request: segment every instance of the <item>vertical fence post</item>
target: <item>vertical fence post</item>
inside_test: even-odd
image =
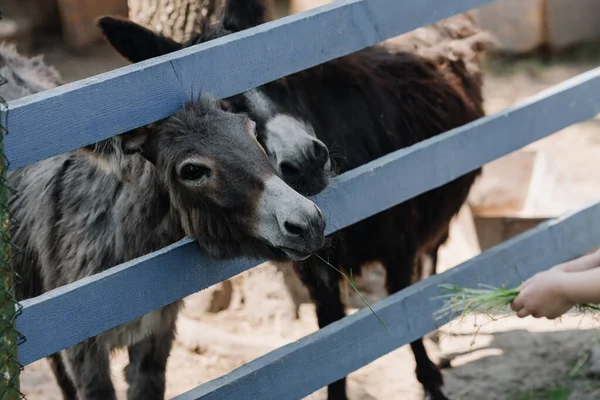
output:
[[[9,192],[6,182],[7,163],[4,152],[4,136],[7,132],[7,104],[0,96],[0,384],[0,400],[15,400],[21,398],[19,387],[19,375],[21,367],[18,361],[18,335],[16,328],[17,309],[14,294],[14,288],[16,277],[11,267],[12,247],[10,240],[10,216],[7,208],[8,204]],[[0,74],[0,86],[5,83],[5,79]],[[2,13],[0,9],[0,21],[2,18]]]

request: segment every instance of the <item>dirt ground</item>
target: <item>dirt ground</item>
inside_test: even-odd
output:
[[[598,345],[600,322],[587,318],[571,316],[556,322],[541,320],[508,318],[486,323],[475,336],[475,328],[488,320],[483,317],[450,323],[441,329],[439,347],[431,341],[425,342],[433,358],[453,357],[452,368],[445,370],[446,392],[453,399],[529,400],[536,399],[563,400],[588,400],[600,398],[600,380],[589,376],[589,371],[595,369],[596,351],[588,361],[589,351]],[[314,308],[308,304],[300,306],[300,319],[296,319],[290,295],[284,289],[282,273],[275,266],[263,265],[234,279],[234,297],[228,309],[220,313],[201,316],[199,320],[181,317],[179,327],[179,337],[169,361],[167,378],[169,398],[222,375],[281,345],[295,340],[317,329]],[[600,186],[595,181],[595,173],[600,167],[600,124],[594,120],[568,128],[529,147],[544,151],[555,168],[568,178],[569,190],[567,209],[573,209],[600,198]],[[491,62],[485,85],[486,108],[491,114],[513,105],[542,90],[599,64],[600,57],[572,62],[557,61],[546,65],[538,60]],[[413,372],[414,363],[410,349],[404,346],[350,375],[350,393],[353,400],[422,399],[422,392]],[[103,45],[86,54],[72,55],[60,48],[48,48],[47,61],[57,67],[67,82],[120,66],[125,64]],[[42,360],[27,367],[21,377],[22,390],[29,400],[60,399],[59,392],[46,361]],[[456,233],[440,255],[443,269],[449,268],[469,257],[456,249]],[[126,352],[117,352],[113,359],[113,376],[121,399],[125,398],[126,387],[121,372],[127,361]],[[326,399],[323,389],[308,397],[312,400]]]

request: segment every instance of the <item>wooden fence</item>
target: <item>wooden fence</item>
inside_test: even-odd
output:
[[[416,28],[492,2],[488,0],[339,0],[334,3],[216,40],[30,96],[10,103],[9,134],[4,141],[12,169],[86,145],[170,115],[188,100],[204,91],[219,97],[229,96],[355,51]],[[581,254],[600,243],[600,203],[578,212],[543,224],[448,271],[418,283],[373,305],[391,330],[385,330],[366,308],[296,342],[282,347],[221,377],[177,397],[181,399],[299,399],[436,328],[433,318],[428,317],[438,308],[439,283],[453,283],[471,287],[480,283],[514,285],[538,271]],[[452,180],[487,163],[572,124],[594,117],[600,110],[600,68],[572,78],[515,107],[481,119],[405,149],[390,154],[336,178],[328,189],[314,199],[328,217],[327,233],[331,233]],[[166,248],[26,301],[16,324],[27,340],[19,349],[19,360],[25,365],[231,277],[257,264],[257,260],[216,261],[200,257],[192,240],[185,239]]]

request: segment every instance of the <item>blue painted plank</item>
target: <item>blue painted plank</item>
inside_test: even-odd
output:
[[[464,126],[406,149],[401,150],[349,172],[335,179],[330,188],[315,198],[329,220],[326,232],[330,233],[440,185],[482,165],[573,123],[593,116],[600,111],[600,68],[571,79],[544,92],[523,104]],[[18,329],[29,339],[19,349],[20,363],[27,364],[160,307],[240,273],[257,263],[250,261],[234,261],[222,263],[200,257],[193,242],[186,239],[178,244],[48,293],[40,297],[23,302],[24,312],[18,320]],[[77,329],[64,329],[73,323]],[[46,337],[47,332],[53,332],[52,338]],[[403,174],[397,171],[412,171]]]
[[[251,260],[239,259],[222,262],[202,257],[199,253],[196,244],[191,239],[186,238],[166,248],[115,267],[96,275],[88,277],[48,292],[34,298],[22,301],[23,312],[17,319],[18,330],[28,339],[19,347],[19,361],[25,365],[91,337],[109,329],[132,320],[148,312],[166,305],[233,276],[258,264],[260,260]]]
[[[178,400],[218,400],[239,399],[243,392],[243,399],[299,399],[375,360],[379,357],[436,329],[437,325],[431,316],[441,305],[441,301],[435,298],[441,294],[439,284],[446,283],[475,287],[481,283],[496,285],[515,286],[535,273],[584,253],[600,243],[600,203],[578,213],[545,223],[489,250],[455,268],[420,282],[377,303],[373,307],[389,328],[389,332],[382,327],[374,315],[366,308],[293,343],[282,347],[225,375],[174,398]]]
[[[340,0],[320,8],[283,18],[243,32],[73,83],[20,99],[10,103],[9,135],[5,139],[6,154],[11,163],[10,168],[15,168],[110,137],[170,115],[185,102],[202,92],[210,93],[216,97],[226,97],[375,44],[383,40],[467,10],[487,4],[494,0]]]

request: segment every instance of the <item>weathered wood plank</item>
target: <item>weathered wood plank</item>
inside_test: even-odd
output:
[[[328,217],[327,233],[331,233],[458,177],[463,174],[573,123],[592,117],[600,111],[600,67],[567,81],[542,93],[525,103],[495,115],[489,116],[406,149],[393,153],[340,176],[333,181],[332,186],[314,199]],[[18,329],[29,339],[18,349],[21,363],[26,364],[128,321],[152,310],[238,274],[258,263],[253,261],[233,261],[222,263],[200,257],[193,242],[187,239],[172,246],[35,298],[23,302],[24,312],[18,320]]]
[[[178,400],[221,400],[239,398],[240,392],[247,399],[296,399],[301,398],[373,361],[379,357],[436,329],[437,325],[431,316],[441,305],[441,301],[434,298],[440,295],[439,284],[444,283],[475,287],[480,283],[514,286],[535,273],[584,253],[600,243],[600,203],[567,217],[548,222],[483,253],[457,267],[418,283],[377,303],[373,306],[391,331],[386,331],[368,309],[364,309],[295,342],[280,348],[235,370],[229,374],[174,398]]]
[[[12,169],[92,143],[168,116],[199,93],[210,93],[216,97],[226,97],[290,74],[375,44],[381,41],[461,12],[489,3],[494,0],[404,0],[341,0],[320,8],[280,19],[246,31],[167,55],[126,67],[17,100],[10,104],[10,134],[6,139],[6,153]]]

